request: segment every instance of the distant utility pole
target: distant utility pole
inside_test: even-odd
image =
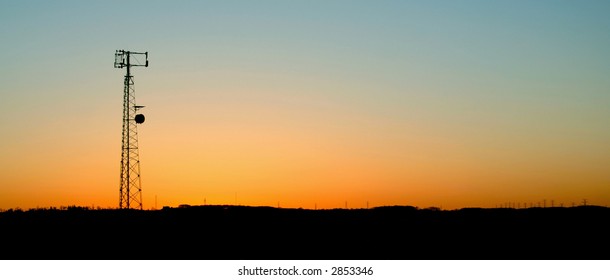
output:
[[[140,164],[138,147],[137,124],[143,123],[145,118],[143,114],[136,114],[138,110],[144,107],[136,105],[135,98],[135,91],[133,77],[130,71],[131,67],[136,66],[141,66],[148,67],[148,52],[141,53],[121,50],[115,51],[115,57],[114,68],[126,68],[126,74],[124,78],[123,108],[122,141],[122,149],[120,173],[120,186],[119,209],[143,209],[142,200],[140,169]]]
[[[587,204],[587,199],[583,199],[583,205],[586,206]]]

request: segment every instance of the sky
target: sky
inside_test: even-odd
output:
[[[482,1],[360,1],[356,0],[272,1],[12,1],[0,0],[0,209],[70,206],[118,208],[119,194],[124,69],[113,68],[115,50],[148,52],[149,67],[132,67],[137,101],[147,119],[138,129],[143,205],[146,210],[183,204],[230,204],[318,209],[406,205],[447,209],[536,205],[610,204],[610,22],[608,1]]]

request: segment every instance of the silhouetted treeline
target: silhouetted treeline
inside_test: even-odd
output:
[[[592,206],[515,209],[505,208],[486,209],[480,208],[468,208],[457,210],[421,209],[409,206],[380,207],[369,209],[346,209],[312,210],[238,206],[209,206],[165,207],[161,210],[92,210],[86,207],[73,207],[61,209],[15,210],[0,212],[0,238],[4,244],[14,244],[0,249],[0,259],[349,259],[552,259],[610,259],[610,242],[605,225],[610,219],[610,208]]]

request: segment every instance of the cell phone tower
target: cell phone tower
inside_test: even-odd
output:
[[[144,114],[137,114],[138,110],[145,106],[136,105],[135,98],[135,92],[133,76],[131,75],[130,68],[134,66],[139,66],[148,67],[148,52],[135,52],[120,50],[116,50],[114,68],[126,68],[126,74],[124,80],[123,109],[122,134],[122,145],[120,174],[120,184],[119,209],[143,209],[142,200],[142,195],[137,130],[137,124],[143,123],[145,119]]]

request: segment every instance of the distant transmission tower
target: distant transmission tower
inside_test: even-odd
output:
[[[135,100],[135,91],[133,77],[130,72],[131,66],[141,66],[148,67],[148,52],[140,53],[121,50],[115,51],[115,57],[114,68],[126,68],[126,73],[124,81],[123,110],[122,135],[122,149],[121,156],[119,209],[143,209],[142,200],[140,166],[138,148],[137,125],[143,123],[145,118],[143,114],[136,114],[138,110],[144,107],[136,105]],[[139,61],[144,60],[144,62]]]

